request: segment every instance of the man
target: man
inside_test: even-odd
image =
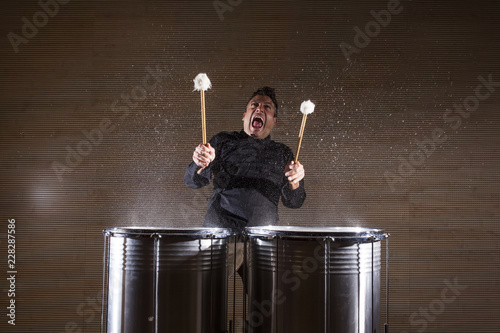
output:
[[[247,226],[272,225],[278,221],[278,205],[280,197],[284,206],[291,208],[300,208],[306,197],[303,178],[305,173],[302,164],[293,162],[294,157],[292,151],[286,145],[271,140],[270,133],[277,123],[278,105],[273,88],[263,87],[254,92],[248,103],[242,119],[244,129],[240,132],[222,132],[216,135],[205,145],[201,144],[196,147],[192,157],[193,161],[186,169],[184,181],[187,186],[194,189],[209,185],[212,174],[214,190],[209,203],[203,226],[230,228],[241,231]]]

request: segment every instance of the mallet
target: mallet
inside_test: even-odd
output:
[[[205,93],[204,95],[205,90],[207,90],[211,88],[211,83],[208,77],[205,73],[200,73],[195,77],[194,82],[194,90],[200,91],[201,93],[201,103],[202,125],[202,129],[203,143],[205,146],[207,142],[206,135],[206,127],[205,104]]]
[[[314,112],[315,104],[309,100],[308,101],[304,101],[301,105],[300,110],[303,115],[302,122],[299,134],[297,152],[295,156],[295,161],[293,162],[297,163],[300,149],[303,136],[307,117],[307,115],[312,113]]]

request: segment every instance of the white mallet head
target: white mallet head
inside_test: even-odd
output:
[[[309,100],[307,101],[302,102],[300,109],[301,113],[306,115],[314,112],[315,104]]]
[[[206,90],[211,88],[212,85],[211,84],[210,80],[206,74],[205,73],[201,73],[197,75],[193,81],[194,81],[194,90],[200,91],[201,90],[206,91]]]

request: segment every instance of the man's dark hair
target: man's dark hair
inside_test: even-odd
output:
[[[277,117],[278,113],[278,105],[274,89],[270,87],[266,86],[264,86],[253,93],[248,102],[256,96],[259,95],[263,95],[267,96],[271,99],[274,104],[275,108],[275,112],[274,117]]]

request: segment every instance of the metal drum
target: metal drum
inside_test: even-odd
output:
[[[185,332],[216,333],[226,332],[227,292],[227,253],[233,234],[229,229],[213,228],[186,228],[182,229],[170,228],[161,229],[143,228],[111,228],[104,231],[105,241],[104,266],[107,258],[107,320],[104,328],[104,306],[103,308],[102,331],[113,333]],[[104,272],[103,289],[106,281]]]
[[[249,272],[248,277],[249,298],[248,307],[248,332],[283,333],[317,333],[321,332],[350,333],[369,333],[380,332],[380,294],[381,240],[388,237],[383,230],[375,229],[332,227],[271,227],[247,227]]]

